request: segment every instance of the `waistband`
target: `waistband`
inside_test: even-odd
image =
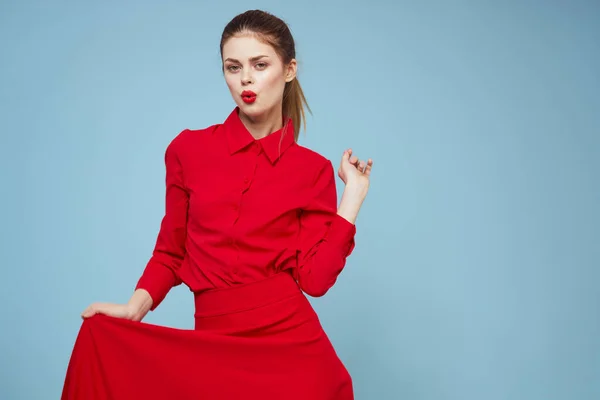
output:
[[[301,294],[301,290],[293,277],[287,272],[280,272],[270,277],[257,281],[245,284],[240,284],[225,288],[214,289],[197,293],[194,293],[195,311],[194,317],[207,317],[245,311],[267,305],[295,295]]]

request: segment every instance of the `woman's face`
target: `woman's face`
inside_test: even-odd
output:
[[[222,54],[225,80],[235,102],[242,112],[252,119],[268,116],[277,111],[281,116],[281,108],[284,88],[286,83],[294,79],[296,72],[296,60],[285,66],[271,45],[260,41],[252,35],[234,36],[224,44]]]

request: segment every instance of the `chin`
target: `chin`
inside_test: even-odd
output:
[[[258,104],[254,103],[255,104],[247,104],[242,102],[240,103],[242,104],[238,103],[238,106],[243,113],[247,116],[251,118],[257,118],[262,116],[265,115],[268,110]]]

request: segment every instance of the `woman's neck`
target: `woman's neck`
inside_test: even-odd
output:
[[[240,110],[239,115],[240,119],[246,128],[256,140],[267,136],[283,127],[281,107],[274,107],[273,109],[258,117],[250,117]]]

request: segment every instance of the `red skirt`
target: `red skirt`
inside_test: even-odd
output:
[[[127,399],[159,399],[180,400],[195,399],[218,400],[254,399],[267,400],[350,400],[354,398],[351,378],[327,337],[311,305],[292,277],[284,272],[258,282],[205,292],[195,296],[195,330],[187,330],[172,328],[100,315],[84,320],[75,343],[67,370],[61,400]]]

